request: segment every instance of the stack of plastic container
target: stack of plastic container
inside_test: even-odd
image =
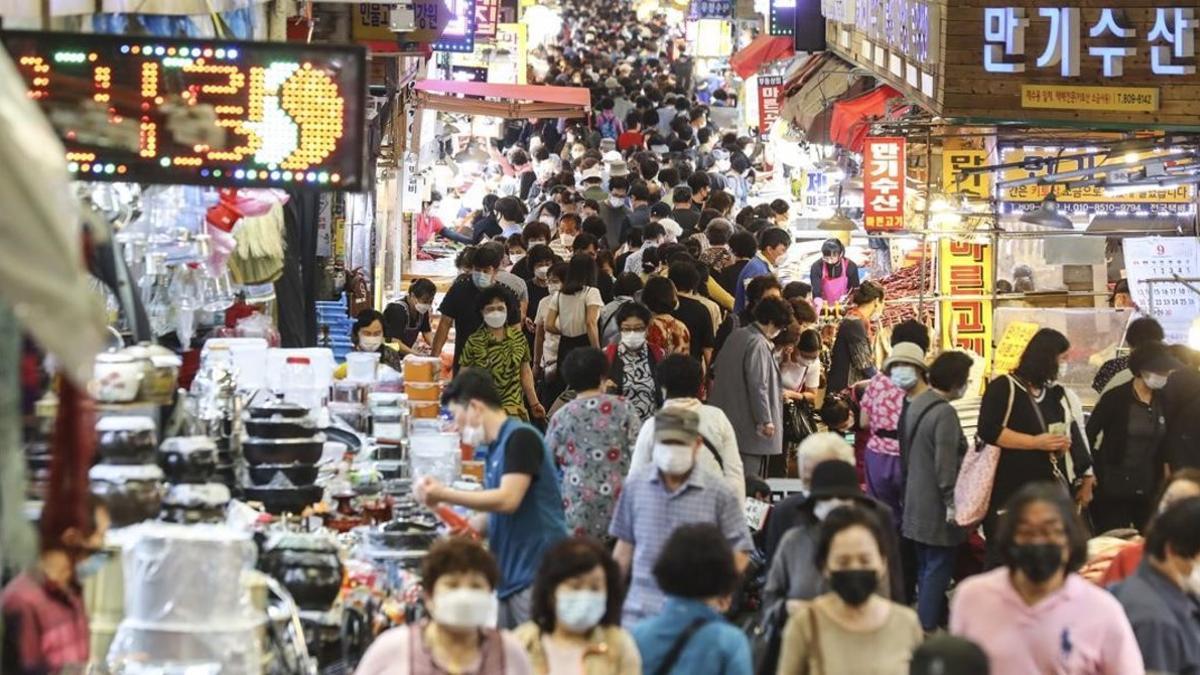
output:
[[[416,419],[434,419],[439,415],[442,386],[440,382],[441,362],[440,358],[409,355],[403,359],[403,372],[407,397],[412,417]]]

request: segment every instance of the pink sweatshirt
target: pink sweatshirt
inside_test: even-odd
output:
[[[950,617],[950,632],[978,643],[989,656],[992,675],[1145,675],[1142,657],[1130,625],[1120,604],[1112,595],[1075,574],[1068,575],[1064,588],[1030,607],[1018,594],[1010,581],[1008,568],[1002,567],[964,580],[953,596]]]

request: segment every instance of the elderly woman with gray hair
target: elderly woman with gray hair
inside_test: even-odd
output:
[[[806,437],[797,447],[797,462],[799,474],[800,490],[792,494],[773,507],[765,525],[764,551],[769,562],[785,532],[798,522],[798,517],[809,495],[813,471],[818,464],[831,460],[838,460],[853,465],[854,461],[854,450],[841,435],[831,432],[819,432]]]

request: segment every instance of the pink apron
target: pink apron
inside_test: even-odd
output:
[[[845,296],[849,290],[849,282],[846,273],[846,263],[843,259],[841,263],[843,273],[840,277],[834,278],[829,277],[829,266],[822,261],[821,265],[822,271],[821,297],[828,303],[832,304],[841,301]]]

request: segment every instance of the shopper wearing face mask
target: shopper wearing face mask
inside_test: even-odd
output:
[[[599,319],[601,344],[606,348],[619,340],[621,336],[621,328],[615,316],[620,307],[630,302],[635,302],[644,285],[639,275],[628,273],[621,273],[614,281],[613,289],[614,297],[601,309]]]
[[[619,338],[604,349],[610,365],[608,377],[612,385],[613,393],[629,401],[641,422],[651,419],[660,406],[659,388],[655,380],[658,364],[664,360],[665,354],[659,347],[648,343],[647,331],[651,318],[651,312],[645,305],[631,301],[620,306],[615,313],[615,323],[619,331]]]
[[[622,226],[631,213],[627,199],[629,187],[629,181],[627,176],[613,176],[609,181],[607,198],[600,202],[599,215],[606,225],[608,245],[610,249],[616,250],[622,244]]]
[[[627,479],[620,495],[609,532],[617,541],[613,556],[631,581],[624,606],[623,625],[632,627],[638,621],[661,612],[666,598],[652,571],[666,542],[674,529],[689,523],[717,524],[725,540],[734,548],[739,572],[746,567],[753,545],[745,519],[735,494],[720,477],[697,465],[698,452],[707,451],[699,434],[699,417],[695,412],[670,407],[656,414],[653,464],[633,472]]]
[[[839,458],[818,463],[812,473],[810,492],[797,510],[781,505],[780,517],[791,520],[792,525],[786,530],[769,560],[769,569],[763,593],[764,608],[788,600],[809,600],[829,590],[827,579],[815,563],[815,556],[820,538],[821,524],[832,511],[840,506],[852,505],[872,513],[884,528],[881,542],[889,568],[886,580],[880,588],[885,597],[902,598],[904,590],[897,537],[890,510],[886,506],[864,494],[859,486],[853,465]]]
[[[546,434],[547,447],[562,472],[564,504],[568,527],[573,534],[591,536],[602,540],[606,535],[614,504],[630,465],[630,459],[641,422],[629,400],[604,392],[609,366],[605,354],[596,348],[586,347],[572,351],[563,361],[561,374],[575,397],[553,413]]]
[[[991,542],[1003,505],[1025,484],[1042,481],[1057,481],[1066,490],[1074,487],[1077,502],[1084,508],[1091,502],[1094,481],[1092,459],[1081,429],[1081,421],[1072,418],[1063,387],[1057,383],[1066,369],[1067,353],[1071,345],[1066,337],[1053,329],[1042,328],[1031,339],[1012,374],[994,378],[987,386],[980,407],[977,430],[978,440],[998,446],[1001,450],[994,478],[988,512],[983,522],[985,537]],[[1073,476],[1068,476],[1065,454],[1071,452]]]
[[[927,386],[925,352],[929,345],[926,327],[914,321],[915,326],[897,327],[892,339],[910,334],[914,342],[895,342],[892,346],[892,353],[884,363],[881,372],[869,381],[860,399],[860,423],[871,432],[865,444],[864,463],[867,493],[888,505],[892,510],[895,521],[900,523],[905,485],[902,465],[899,429],[904,409],[910,400],[924,391]]]
[[[756,277],[776,274],[777,266],[786,255],[792,241],[792,234],[785,229],[771,227],[760,232],[757,239],[758,247],[758,254],[745,265],[739,273],[734,291],[735,300],[734,313],[741,313],[747,305],[746,286],[750,280]]]
[[[1069,494],[1061,485],[1036,481],[1015,492],[1006,504],[992,541],[1003,566],[960,582],[951,600],[950,632],[976,642],[989,656],[992,675],[1028,675],[1032,673],[1102,673],[1116,675],[1141,675],[1145,670],[1135,636],[1117,598],[1075,573],[1087,556],[1087,534]]]
[[[904,420],[901,441],[906,480],[903,485],[902,535],[913,543],[916,555],[917,612],[924,630],[930,633],[943,624],[946,610],[946,595],[954,570],[958,545],[965,539],[965,532],[954,523],[954,491],[961,460],[968,448],[957,413],[950,403],[963,397],[972,365],[972,358],[959,350],[940,354],[929,368],[929,387],[911,399]]]
[[[1146,555],[1133,575],[1110,590],[1123,607],[1137,640],[1146,669],[1151,672],[1172,673],[1200,673],[1200,622],[1196,618],[1195,582],[1200,572],[1200,499],[1190,498],[1174,504],[1155,518],[1148,532],[1145,545]]]
[[[622,590],[623,586],[618,566],[600,542],[587,536],[562,541],[546,553],[534,585],[532,620],[516,629],[514,636],[527,650],[535,675],[623,675],[641,672],[641,660],[637,647],[629,633],[620,627]]]
[[[435,543],[422,560],[421,575],[425,606],[431,617],[428,621],[391,628],[376,638],[354,671],[359,675],[414,675],[439,672],[469,675],[531,675],[532,671],[526,651],[514,637],[497,630],[498,604],[496,593],[501,571],[492,555],[479,544],[464,537],[455,537]]]
[[[467,339],[461,358],[461,366],[479,368],[490,371],[500,395],[503,407],[508,414],[523,420],[545,418],[546,413],[537,396],[532,367],[532,359],[527,342],[520,328],[516,304],[511,294],[503,287],[491,287],[480,293],[477,310],[483,315],[484,325]]]
[[[478,301],[481,293],[495,284],[495,277],[503,256],[502,247],[481,246],[474,253],[471,274],[458,276],[439,305],[440,320],[435,333],[431,351],[435,355],[440,355],[453,327],[455,336],[453,367],[457,371],[466,342],[483,324],[483,318],[478,309]]]
[[[1200,497],[1200,469],[1186,468],[1172,473],[1165,482],[1161,495],[1157,501],[1156,513],[1162,513],[1174,503],[1193,497]],[[1141,563],[1144,552],[1145,540],[1139,537],[1127,542],[1111,559],[1098,583],[1106,588],[1132,575]],[[1200,594],[1200,568],[1194,576],[1196,583],[1193,591]]]
[[[656,582],[666,595],[666,601],[661,611],[637,625],[632,631],[642,657],[644,674],[680,673],[714,675],[750,675],[754,672],[748,640],[740,629],[726,621],[723,615],[728,609],[740,575],[740,553],[731,549],[725,531],[710,523],[693,523],[678,526],[667,540],[652,570]]]
[[[1128,366],[1134,379],[1108,390],[1097,403],[1087,423],[1087,435],[1092,448],[1097,483],[1095,498],[1089,508],[1096,533],[1121,528],[1143,529],[1156,506],[1155,499],[1165,467],[1164,445],[1166,425],[1161,392],[1170,374],[1181,366],[1168,353],[1162,342],[1146,342],[1135,349],[1129,357]]]
[[[380,354],[380,364],[398,371],[402,368],[403,354],[396,348],[385,343],[385,318],[383,314],[373,309],[361,311],[351,329],[351,341],[354,351]],[[349,367],[344,363],[336,368],[333,375],[335,379],[345,379]]]
[[[874,377],[877,371],[877,364],[874,347],[876,334],[874,320],[881,314],[884,307],[884,288],[869,281],[862,283],[851,295],[852,307],[839,324],[830,357],[827,385],[829,391],[841,391],[859,382]]]
[[[809,601],[793,603],[784,632],[777,671],[781,675],[805,675],[813,673],[824,675],[907,675],[912,654],[924,637],[915,613],[909,608],[886,599],[880,592],[885,588],[888,564],[884,543],[885,530],[874,515],[853,505],[835,508],[822,522],[814,559],[830,590]]]
[[[406,298],[388,304],[383,313],[384,319],[384,338],[395,340],[394,346],[400,354],[418,353],[417,346],[418,338],[422,339],[424,347],[420,352],[426,352],[433,339],[430,315],[437,287],[428,279],[419,278],[411,281]]]
[[[474,446],[476,455],[485,462],[483,490],[457,490],[427,476],[414,478],[414,494],[418,501],[432,508],[442,503],[465,507],[476,512],[470,524],[475,531],[487,537],[488,548],[499,561],[501,582],[498,588],[501,627],[512,628],[529,619],[532,584],[544,551],[567,536],[557,469],[540,433],[530,425],[507,414],[491,375],[485,369],[463,369],[444,389],[441,403],[450,409],[465,444]]]
[[[88,617],[81,592],[81,582],[101,569],[109,559],[102,549],[110,523],[109,510],[99,498],[90,495],[85,505],[87,520],[78,526],[71,526],[59,533],[43,531],[42,548],[38,558],[30,569],[19,574],[0,592],[0,613],[2,617],[3,650],[0,670],[7,675],[39,675],[64,672],[84,672],[89,661],[90,638]]]
[[[754,324],[733,331],[719,352],[713,365],[715,378],[708,402],[724,410],[736,432],[738,448],[748,476],[765,478],[768,458],[783,452],[783,409],[781,372],[774,356],[772,340],[795,320],[791,308],[782,298],[768,297],[758,302],[753,311]]]
[[[698,465],[713,474],[722,476],[738,498],[739,504],[744,503],[746,488],[745,474],[733,427],[725,413],[718,407],[703,403],[700,397],[704,381],[704,372],[699,361],[687,355],[675,354],[664,358],[655,371],[656,379],[663,396],[662,407],[693,411],[699,416],[699,432],[705,445],[697,459]],[[631,461],[630,472],[653,463],[654,433],[654,419],[647,419],[641,426]]]
[[[802,441],[796,450],[799,488],[781,501],[774,503],[764,527],[765,537],[760,544],[769,567],[780,541],[786,532],[799,523],[808,503],[808,498],[812,489],[814,472],[817,466],[827,461],[838,460],[854,465],[854,450],[840,434],[830,431],[811,434]]]
[[[580,218],[575,214],[565,214],[557,220],[557,234],[551,241],[549,245],[557,257],[568,261],[573,255],[572,247],[579,232]]]

